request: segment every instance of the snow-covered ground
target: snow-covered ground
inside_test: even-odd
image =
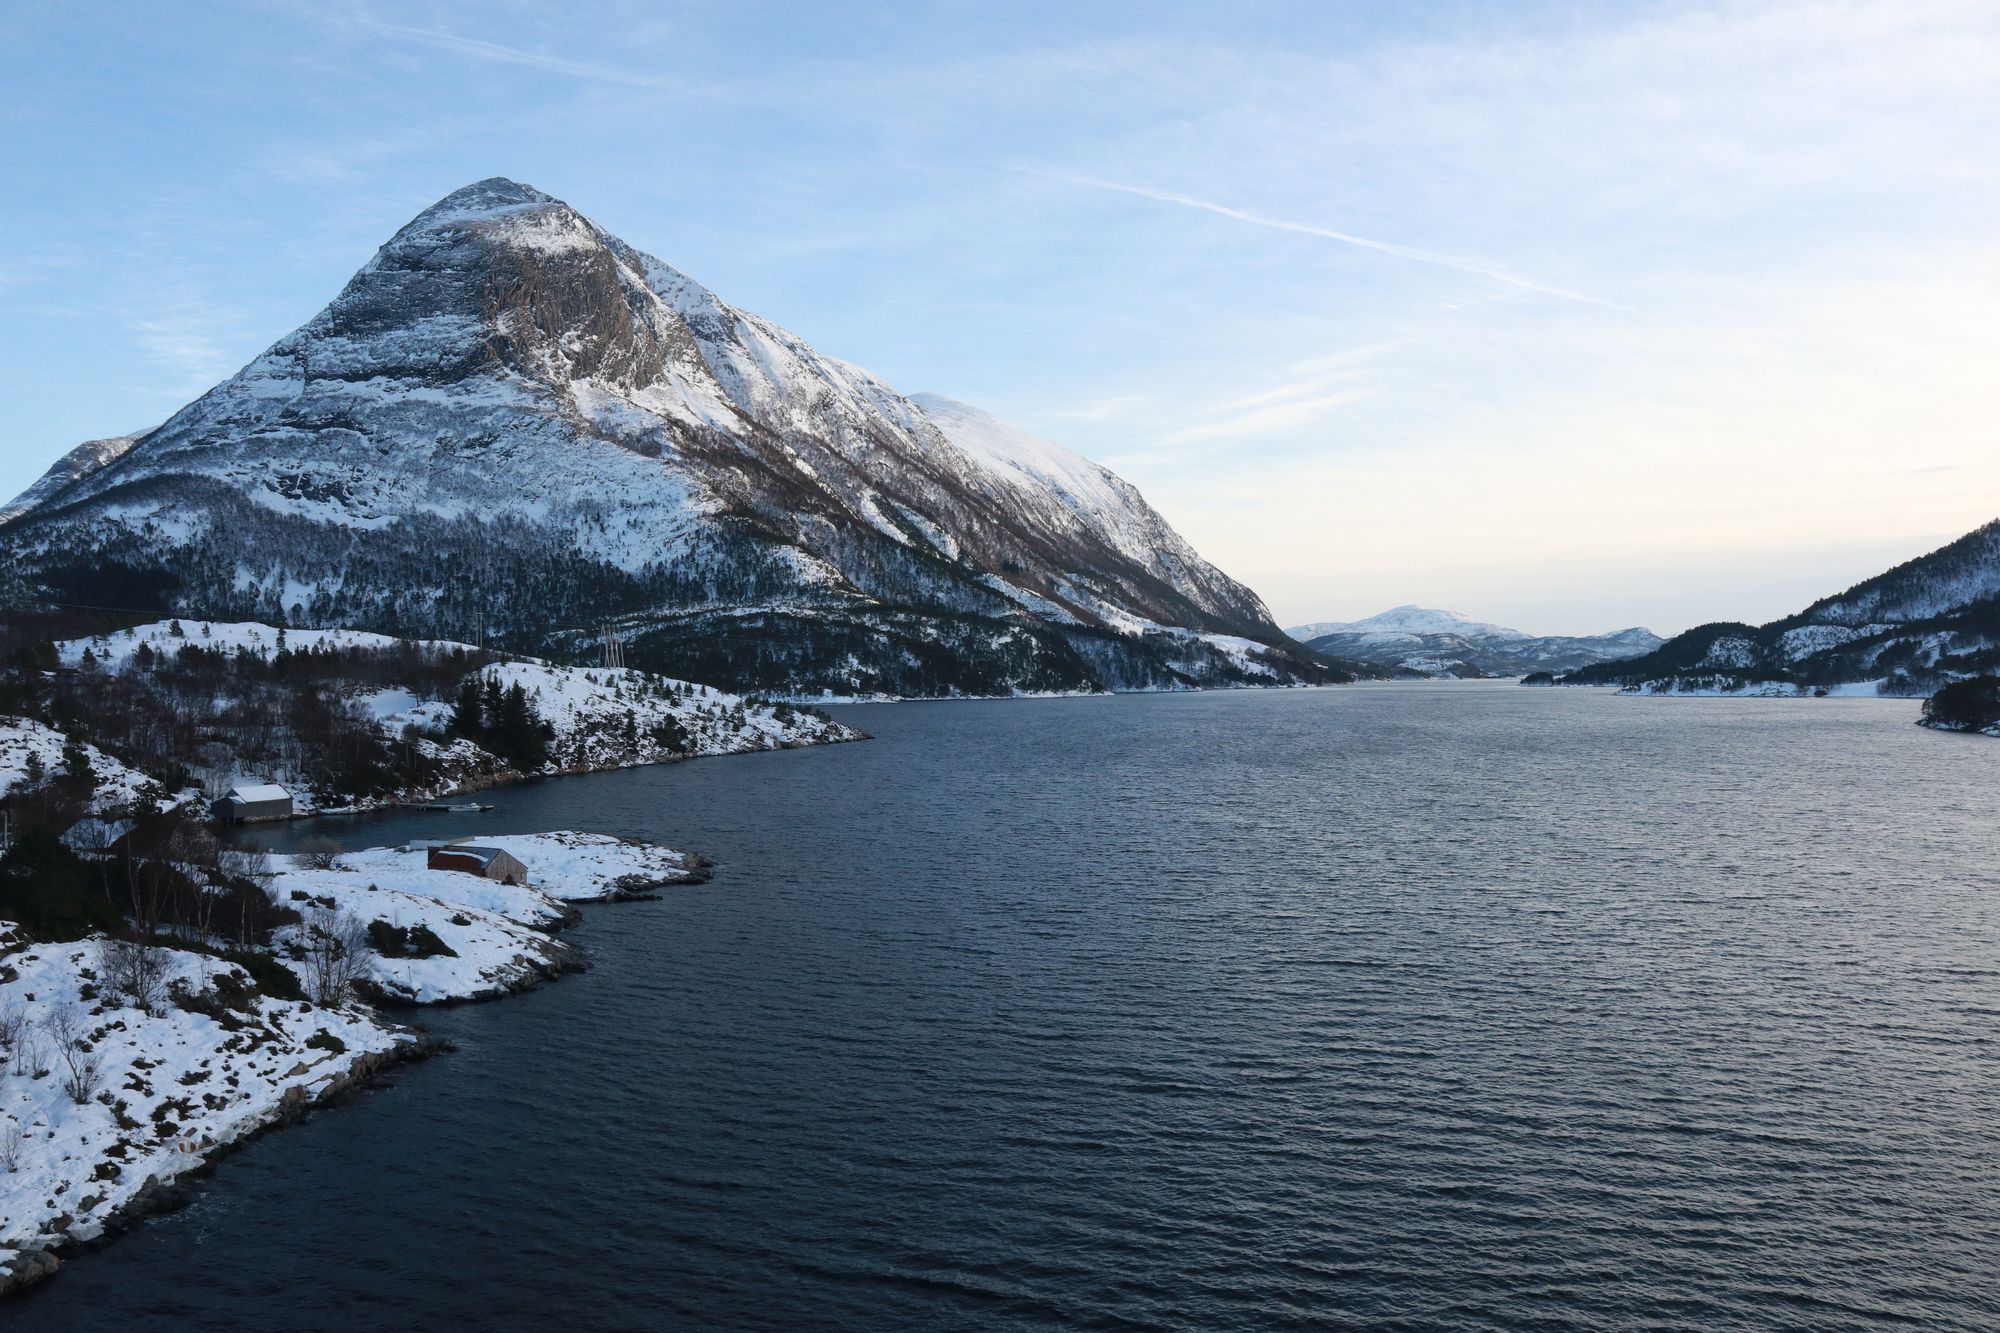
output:
[[[707,877],[699,858],[693,854],[630,839],[570,831],[535,834],[491,836],[482,835],[472,840],[479,845],[498,847],[516,856],[528,869],[529,884],[545,895],[567,902],[608,900],[674,884],[697,882]]]
[[[260,995],[237,965],[180,949],[166,949],[162,996],[148,1011],[109,991],[103,941],[35,945],[0,921],[0,1292],[42,1273],[44,1248],[97,1238],[154,1186],[201,1167],[209,1156],[344,1085],[382,1060],[407,1053],[416,1036],[384,1021],[359,1002],[332,1008]],[[532,884],[510,886],[458,871],[430,870],[422,847],[376,848],[339,855],[333,868],[314,868],[298,857],[279,858],[266,883],[272,900],[308,916],[309,923],[274,931],[273,952],[312,994],[311,970],[299,946],[311,923],[343,918],[390,949],[369,959],[363,980],[389,999],[418,1004],[487,998],[517,990],[579,965],[579,955],[550,934],[572,916],[566,901],[604,900],[705,877],[699,857],[608,835],[559,831],[480,838],[515,855],[528,867]],[[230,868],[250,872],[256,859],[241,855]],[[88,1067],[79,1101],[74,1069]]]
[[[328,1009],[255,995],[242,968],[178,949],[165,952],[174,993],[150,1013],[98,989],[103,969],[97,942],[31,945],[0,922],[0,1034],[8,1037],[0,1078],[0,1290],[18,1257],[64,1241],[92,1239],[154,1182],[167,1182],[202,1165],[206,1154],[254,1132],[341,1085],[360,1059],[389,1051],[414,1039],[358,1005]],[[80,1103],[65,1087],[73,1061],[93,1067],[95,1085]],[[71,1020],[74,1046],[62,1041],[63,1018]]]
[[[773,709],[728,692],[626,668],[567,668],[525,660],[488,665],[479,674],[498,681],[503,691],[519,683],[544,719],[555,728],[551,766],[555,771],[630,766],[681,757],[656,735],[656,728],[675,721],[686,731],[689,755],[718,755],[826,743],[858,738],[859,733],[839,723],[796,711],[782,721]]]
[[[783,709],[713,688],[626,668],[564,667],[535,658],[491,663],[474,674],[505,689],[519,683],[553,731],[546,774],[591,771],[698,757],[830,743],[861,738],[859,731],[813,714]],[[209,776],[279,781],[293,791],[298,814],[367,809],[429,799],[505,776],[498,761],[463,738],[446,739],[453,704],[400,685],[359,691],[347,699],[353,709],[395,737],[412,725],[425,735],[416,742],[441,764],[442,782],[435,790],[405,791],[363,800],[326,800],[294,773],[264,771],[267,765]],[[264,623],[186,620],[156,622],[101,636],[56,643],[59,660],[74,667],[88,659],[98,671],[128,671],[142,645],[166,657],[189,645],[268,658],[279,650],[304,651],[322,647],[390,650],[410,641],[425,649],[474,651],[466,645],[438,640],[407,641],[361,631],[281,629]],[[105,807],[124,802],[146,779],[106,758],[97,768],[105,783]],[[12,762],[23,771],[30,740],[51,773],[58,770],[61,739],[43,727],[44,736],[24,730]],[[8,782],[5,724],[0,719],[0,785]]]
[[[44,778],[58,778],[65,773],[63,753],[67,738],[64,734],[36,720],[14,717],[0,717],[0,797],[29,782],[30,755],[37,757]],[[99,813],[130,805],[149,784],[161,792],[160,805],[166,809],[192,793],[170,795],[153,780],[88,744],[82,747],[97,781],[90,806]]]
[[[1816,697],[1869,698],[1880,697],[1879,687],[1885,682],[1878,680],[1846,683],[1823,687],[1805,686],[1790,682],[1763,680],[1747,680],[1725,676],[1682,676],[1649,681],[1621,689],[1621,694],[1684,697],[1795,698]]]
[[[152,622],[105,635],[56,643],[59,661],[71,668],[82,664],[86,649],[95,665],[124,670],[143,643],[159,654],[172,655],[185,646],[232,653],[242,651],[267,660],[281,645],[293,652],[330,648],[346,649],[357,648],[394,649],[404,641],[391,636],[347,629],[318,630],[277,627],[257,622],[220,622],[184,619]],[[439,640],[422,640],[420,646],[472,651],[471,646]]]
[[[528,884],[507,886],[463,871],[429,869],[424,845],[369,849],[341,854],[332,869],[313,868],[297,857],[283,858],[267,889],[274,902],[303,912],[316,907],[330,910],[401,944],[381,951],[369,963],[368,980],[390,998],[415,1005],[491,998],[530,986],[580,964],[574,949],[549,935],[569,919],[568,902],[609,900],[668,885],[705,879],[698,857],[663,847],[599,834],[559,831],[540,834],[477,836],[472,843],[509,851],[527,867]],[[304,976],[307,969],[304,925],[280,930],[273,945],[281,960]]]
[[[381,940],[367,967],[367,980],[392,999],[416,1005],[490,998],[520,990],[578,965],[572,949],[546,933],[564,915],[561,906],[537,891],[499,885],[467,873],[424,869],[420,855],[412,866],[377,869],[362,863],[321,870],[294,863],[272,877],[269,892],[275,902],[302,912],[322,907],[367,929],[379,925],[410,943],[385,949]],[[305,981],[311,968],[306,948],[308,924],[274,931],[273,953]]]

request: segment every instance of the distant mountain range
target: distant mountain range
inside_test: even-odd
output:
[[[1537,672],[1566,673],[1588,665],[1638,656],[1656,650],[1664,640],[1644,628],[1631,628],[1597,636],[1542,636],[1470,619],[1452,612],[1405,604],[1361,621],[1316,623],[1291,627],[1287,633],[1316,652],[1332,658],[1367,663],[1407,675],[1466,678],[1519,676]]]
[[[1345,679],[1283,636],[1257,595],[1204,560],[1128,483],[1090,461],[947,398],[905,396],[612,236],[556,198],[498,177],[453,192],[398,231],[320,314],[153,431],[81,445],[0,515],[0,597],[113,606],[158,613],[478,640],[544,656],[584,656],[612,629],[631,665],[761,693],[924,695],[1292,683]]]
[[[2000,671],[2000,520],[1993,521],[1945,546],[1812,604],[1797,614],[1760,626],[1731,622],[1707,623],[1676,636],[1644,656],[1581,668],[1564,677],[1564,683],[1613,684],[1655,692],[1802,692],[1874,681],[1886,693],[1929,694],[1950,681]]]

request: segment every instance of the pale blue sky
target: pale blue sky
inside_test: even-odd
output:
[[[506,174],[557,194],[629,241],[906,390],[937,390],[982,405],[1120,469],[1215,561],[1265,594],[1282,622],[1356,617],[1412,600],[1547,632],[1775,616],[2000,514],[2000,235],[2000,8],[1988,3],[1528,4],[355,4],[43,5],[0,1],[0,492],[13,493],[77,440],[151,426],[314,313],[407,217],[461,183]]]

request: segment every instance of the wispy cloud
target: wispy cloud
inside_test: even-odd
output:
[[[1369,397],[1367,389],[1353,389],[1282,401],[1267,401],[1228,411],[1224,415],[1170,432],[1163,438],[1172,443],[1193,443],[1207,441],[1233,441],[1300,427],[1317,419],[1333,409]]]
[[[1147,394],[1114,394],[1066,408],[1056,408],[1046,411],[1043,415],[1052,420],[1071,422],[1104,422],[1128,417],[1148,406],[1152,400]]]
[[[1604,306],[1611,303],[1520,275],[1486,261],[1439,253],[1314,225],[1273,217],[1191,196],[1119,182],[1060,172],[1034,171],[1028,173],[1100,191],[1117,193],[1213,214],[1256,226],[1326,239],[1418,262],[1450,268],[1490,279],[1527,291],[1575,302]]]
[[[168,369],[176,379],[163,387],[161,396],[183,400],[208,389],[237,369],[232,362],[231,341],[224,327],[234,321],[229,313],[207,309],[178,299],[165,310],[132,320],[131,328],[134,341],[148,358]]]
[[[349,184],[368,181],[392,160],[427,150],[439,140],[440,134],[427,129],[337,141],[287,143],[265,152],[266,169],[273,178],[293,184]]]
[[[330,26],[362,31],[447,51],[467,58],[530,68],[592,83],[708,97],[714,93],[683,78],[572,59],[439,30],[396,23],[345,9],[294,8],[300,16]]]
[[[75,247],[64,246],[56,250],[37,254],[16,253],[0,257],[0,290],[42,284],[82,266],[88,261]]]

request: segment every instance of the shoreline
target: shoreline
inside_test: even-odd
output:
[[[117,1124],[67,1108],[34,1122],[48,1144],[86,1128],[89,1132],[60,1157],[8,1168],[16,1204],[48,1195],[42,1209],[31,1203],[0,1263],[0,1302],[38,1288],[74,1259],[191,1200],[193,1182],[212,1173],[220,1161],[258,1138],[374,1085],[387,1071],[453,1050],[404,1011],[500,1001],[591,968],[586,952],[558,937],[582,921],[584,904],[655,901],[669,888],[711,883],[714,864],[703,856],[636,839],[562,832],[497,836],[520,850],[542,870],[538,885],[508,886],[460,871],[429,869],[409,845],[342,854],[353,863],[327,872],[292,862],[266,888],[273,901],[320,895],[333,880],[346,880],[340,891],[368,904],[355,920],[390,918],[444,934],[458,946],[416,958],[373,951],[349,1001],[338,1010],[262,995],[253,1018],[281,1035],[293,1029],[292,1067],[254,1091],[254,1101],[233,1119],[225,1102],[211,1102],[208,1115],[188,1122],[171,1151],[163,1137],[135,1164],[115,1130],[144,1121],[149,1105],[141,1099],[128,1121],[124,1099],[101,1098]],[[225,1021],[218,1027],[166,1029],[130,1041],[123,1068],[151,1071],[176,1057],[236,1088],[238,1075],[255,1072],[236,1062],[236,1027]],[[97,935],[74,941],[23,945],[11,956],[80,984],[103,1035],[132,1023],[185,1022],[188,1016],[159,1018],[94,992]],[[362,1050],[333,1049],[316,1061],[296,1037],[306,1023],[338,1018],[349,1041],[366,1040]],[[124,1198],[98,1213],[104,1194],[134,1165],[148,1173]],[[266,956],[295,971],[301,963],[275,938]],[[160,1098],[148,1088],[156,1126],[160,1109],[185,1098]],[[412,985],[410,967],[443,966]],[[0,981],[15,981],[13,965],[0,959]],[[77,1203],[56,1211],[73,1186]],[[428,918],[412,912],[413,903],[430,909]]]
[[[391,1070],[425,1061],[456,1049],[452,1042],[415,1027],[402,1029],[409,1037],[384,1050],[358,1053],[316,1093],[307,1093],[308,1083],[291,1084],[281,1093],[278,1101],[257,1123],[194,1156],[185,1168],[167,1175],[151,1174],[130,1199],[102,1219],[101,1229],[93,1236],[69,1239],[34,1250],[22,1250],[0,1267],[0,1300],[27,1296],[60,1272],[66,1262],[111,1244],[152,1218],[173,1213],[193,1203],[197,1183],[213,1175],[223,1161],[267,1135],[305,1120],[310,1113],[348,1102]]]

